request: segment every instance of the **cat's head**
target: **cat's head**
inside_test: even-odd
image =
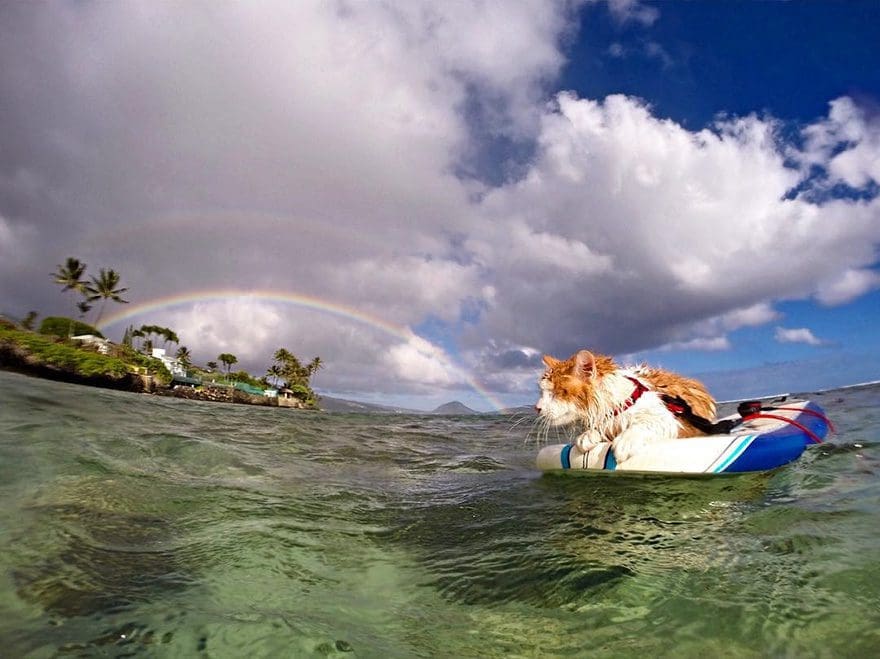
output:
[[[583,418],[585,411],[593,405],[601,387],[601,379],[618,368],[610,357],[582,350],[565,360],[560,360],[548,355],[543,357],[546,369],[540,381],[540,397],[536,405],[539,415],[553,425],[566,425]]]

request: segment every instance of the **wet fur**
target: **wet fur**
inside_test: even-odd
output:
[[[541,397],[536,405],[541,420],[549,426],[573,425],[582,430],[575,441],[584,452],[601,442],[612,442],[617,462],[623,462],[652,440],[697,436],[702,432],[667,409],[661,398],[663,394],[684,399],[696,415],[710,420],[715,418],[715,402],[701,382],[664,370],[645,366],[621,367],[609,357],[583,350],[564,361],[545,355],[544,360],[547,369],[540,383]],[[629,378],[635,378],[648,389],[635,403],[627,407],[635,386]]]

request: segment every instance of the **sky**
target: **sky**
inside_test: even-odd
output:
[[[173,328],[199,364],[231,351],[249,373],[264,374],[277,347],[325,364],[312,383],[322,394],[425,410],[455,399],[477,410],[534,403],[543,353],[566,357],[582,347],[614,356],[622,363],[647,362],[702,378],[719,400],[824,388],[880,379],[880,98],[879,4],[875,2],[658,3],[633,1],[426,1],[102,2],[0,3],[0,314],[72,315],[74,302],[48,276],[71,255],[88,264],[87,277],[106,267],[120,272],[129,302],[86,317],[117,341],[128,325],[157,324]]]

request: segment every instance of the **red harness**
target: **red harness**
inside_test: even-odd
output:
[[[634,405],[639,398],[645,393],[651,390],[646,387],[641,381],[629,376],[624,376],[634,384],[634,390],[628,399],[624,402],[622,406],[615,411],[614,415],[619,415]],[[681,416],[690,411],[686,403],[680,399],[671,399],[664,396],[661,397],[666,408],[672,413],[677,416]]]
[[[624,376],[633,383],[635,388],[630,396],[623,404],[623,405],[614,412],[614,416],[621,414],[635,404],[638,399],[645,393],[650,390],[638,380],[629,376]]]
[[[822,439],[802,424],[792,419],[779,415],[768,413],[768,411],[779,410],[796,411],[821,418],[827,425],[830,431],[834,432],[834,428],[831,422],[824,414],[808,409],[785,407],[768,408],[766,412],[759,405],[756,410],[740,411],[741,419],[738,423],[758,418],[767,418],[786,422],[796,427],[809,436],[814,443],[822,443]],[[701,422],[696,426],[709,434],[715,432],[730,432],[731,427],[724,426],[720,431],[717,427],[726,423],[730,425],[730,421],[723,421],[713,424],[692,414],[686,402],[679,398],[674,399],[664,396],[663,401],[668,410],[677,416],[684,416],[693,423]],[[614,412],[615,417],[632,407],[641,396],[650,390],[638,380],[629,376],[624,376],[633,383],[634,389],[629,398]]]

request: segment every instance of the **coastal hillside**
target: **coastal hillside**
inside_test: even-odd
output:
[[[319,399],[318,404],[321,410],[329,412],[356,413],[406,414],[422,414],[422,411],[393,406],[389,406],[359,402],[322,395]]]

